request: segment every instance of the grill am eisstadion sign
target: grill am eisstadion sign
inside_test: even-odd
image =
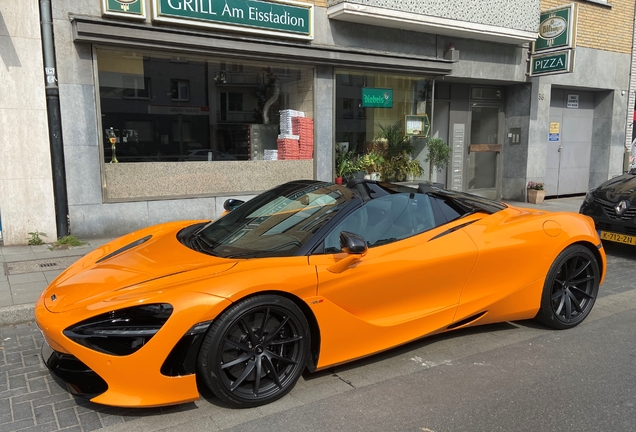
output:
[[[229,0],[155,0],[153,11],[153,21],[192,25],[202,27],[245,32],[261,35],[271,35],[309,40],[313,38],[313,5],[289,1]]]

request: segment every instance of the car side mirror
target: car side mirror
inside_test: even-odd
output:
[[[343,258],[328,267],[327,270],[333,273],[341,273],[360,261],[362,256],[366,255],[368,248],[367,244],[363,237],[353,233],[345,231],[340,232],[340,244],[341,248],[347,255]]]
[[[241,205],[244,204],[244,201],[236,199],[228,199],[224,202],[223,206],[226,211],[231,211],[237,208]]]
[[[342,250],[348,253],[353,254],[359,254],[363,255],[367,253],[368,248],[367,244],[364,238],[356,234],[346,231],[340,232],[340,245]]]

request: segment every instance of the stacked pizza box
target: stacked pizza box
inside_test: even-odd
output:
[[[289,135],[293,134],[292,129],[292,119],[296,117],[305,117],[305,113],[301,111],[294,110],[288,109],[278,111],[280,114],[280,133],[283,135]]]
[[[290,134],[289,135],[281,134],[277,138],[278,156],[278,160],[299,159],[299,136]]]
[[[305,112],[288,109],[279,111],[280,115],[280,135],[278,135],[277,143],[278,147],[278,160],[300,159],[299,148],[299,142],[300,138],[298,134],[294,134],[293,131],[292,121],[294,118],[305,117]]]
[[[292,133],[299,136],[299,159],[313,159],[314,143],[314,128],[312,119],[303,117],[292,117]]]
[[[274,149],[265,149],[264,151],[264,155],[263,159],[266,160],[277,160],[278,158],[278,150]]]

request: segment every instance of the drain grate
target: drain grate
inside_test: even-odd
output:
[[[65,269],[80,258],[78,255],[73,257],[65,257],[37,260],[10,262],[5,262],[5,273],[8,275],[13,275],[39,272]]]

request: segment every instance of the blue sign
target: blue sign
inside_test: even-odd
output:
[[[560,141],[560,134],[558,133],[550,133],[549,136],[549,142],[556,142]]]

